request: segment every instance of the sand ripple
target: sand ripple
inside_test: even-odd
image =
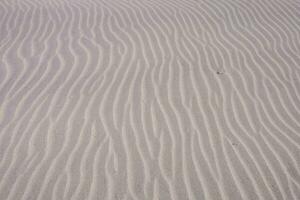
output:
[[[0,200],[60,200],[122,200],[270,200],[300,200],[300,3],[296,0],[79,0],[0,0]]]

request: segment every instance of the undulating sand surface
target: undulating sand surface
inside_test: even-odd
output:
[[[0,0],[0,200],[184,200],[300,200],[300,0],[43,0]]]

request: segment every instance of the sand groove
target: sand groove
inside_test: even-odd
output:
[[[270,199],[285,200],[300,199],[300,3],[295,0],[282,1],[278,0],[128,0],[0,0],[0,200],[86,199],[179,200],[189,199],[202,200],[265,200]]]

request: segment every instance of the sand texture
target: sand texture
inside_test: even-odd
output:
[[[300,0],[0,0],[0,200],[300,200]]]

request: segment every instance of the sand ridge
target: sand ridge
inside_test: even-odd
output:
[[[294,0],[86,0],[0,0],[0,200],[45,200],[49,199],[126,200],[264,200],[270,199],[285,200],[300,199],[300,34],[299,2]]]

